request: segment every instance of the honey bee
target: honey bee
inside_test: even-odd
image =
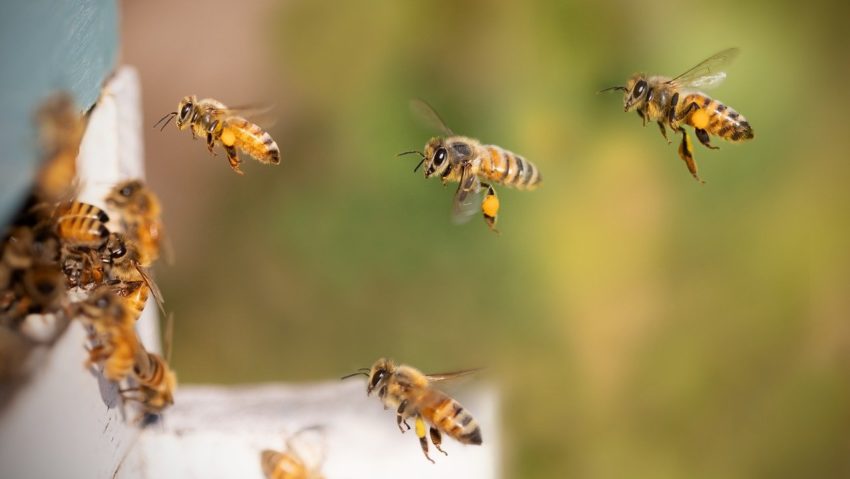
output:
[[[115,382],[121,382],[132,374],[138,357],[142,354],[143,350],[134,328],[134,320],[129,310],[109,288],[102,287],[93,291],[86,300],[81,302],[78,306],[82,321],[90,327],[90,339],[94,345],[89,351],[89,358],[85,367],[90,367],[94,364],[102,364],[104,377]]]
[[[212,154],[214,146],[218,143],[224,148],[231,168],[238,174],[244,174],[239,167],[240,161],[237,155],[237,149],[265,164],[272,164],[276,165],[280,163],[280,152],[276,143],[269,134],[260,127],[240,115],[258,109],[244,108],[229,108],[220,102],[210,98],[198,100],[195,95],[183,97],[176,111],[166,114],[154,127],[164,120],[163,129],[173,117],[179,130],[189,128],[194,138],[199,136],[206,139],[208,149]]]
[[[441,431],[464,444],[481,445],[482,441],[480,427],[471,414],[462,407],[460,403],[441,391],[433,387],[432,383],[469,374],[477,370],[468,370],[451,373],[426,375],[411,366],[403,365],[396,366],[390,359],[381,358],[377,360],[366,373],[366,367],[344,378],[360,375],[367,376],[367,396],[376,391],[385,408],[395,409],[397,414],[397,425],[402,433],[411,428],[406,421],[410,417],[415,418],[415,432],[425,457],[433,463],[428,453],[428,441],[426,437],[426,420],[430,425],[430,440],[437,450],[447,455],[441,447],[442,439]]]
[[[53,203],[70,197],[75,189],[76,179],[76,161],[86,122],[84,117],[75,106],[72,97],[66,93],[61,93],[52,96],[43,102],[37,113],[37,117],[43,161],[43,165],[38,174],[36,181],[36,197],[42,202]]]
[[[531,162],[520,156],[495,145],[482,145],[478,140],[456,135],[447,126],[431,106],[420,100],[413,100],[410,105],[415,114],[443,133],[446,137],[434,137],[424,146],[424,152],[414,151],[404,152],[398,155],[417,154],[423,158],[413,171],[415,172],[424,165],[424,174],[426,179],[437,175],[445,185],[451,182],[459,182],[454,198],[452,217],[458,223],[465,222],[480,209],[487,225],[493,231],[498,232],[495,227],[500,206],[493,184],[499,184],[521,190],[532,190],[541,185],[542,177],[538,168]],[[479,204],[474,198],[483,191],[483,199]]]
[[[735,110],[697,90],[717,86],[726,78],[726,73],[721,70],[739,54],[738,48],[730,48],[715,54],[674,78],[659,76],[648,76],[643,73],[634,74],[624,86],[611,87],[601,91],[620,90],[624,92],[624,111],[637,111],[645,126],[647,121],[656,121],[661,133],[668,142],[666,126],[683,136],[678,152],[694,178],[701,183],[690,138],[682,124],[693,127],[699,142],[709,149],[719,149],[710,143],[710,134],[732,142],[741,142],[754,138],[753,130],[747,120]]]
[[[119,233],[110,233],[103,249],[103,260],[106,264],[105,271],[107,282],[115,293],[119,295],[131,311],[134,319],[138,319],[145,305],[149,294],[153,294],[159,308],[164,311],[163,307],[164,301],[158,287],[151,277],[146,268],[147,265],[141,263],[141,256],[135,243]]]
[[[270,449],[266,449],[262,451],[260,457],[262,470],[267,479],[325,479],[319,470],[324,458],[319,458],[313,466],[309,466],[293,446],[293,440],[300,434],[305,431],[316,428],[315,427],[300,430],[286,441],[286,448],[283,452]]]
[[[120,212],[122,225],[126,236],[133,238],[138,248],[141,264],[149,265],[158,259],[161,245],[163,228],[160,216],[161,209],[159,201],[155,194],[140,180],[129,180],[117,184],[110,192],[106,198],[106,203]]]
[[[170,368],[169,363],[171,352],[171,344],[173,332],[173,315],[168,315],[167,328],[164,343],[166,354],[165,358],[157,354],[142,349],[137,356],[133,371],[137,383],[137,387],[121,390],[124,399],[134,400],[140,403],[145,413],[159,414],[166,408],[174,404],[173,394],[177,386],[176,373]]]

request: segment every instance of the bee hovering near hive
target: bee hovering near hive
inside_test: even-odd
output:
[[[181,130],[189,128],[194,138],[201,137],[206,139],[208,149],[212,153],[215,145],[220,144],[224,149],[231,167],[237,174],[243,174],[239,166],[238,150],[265,164],[272,164],[276,165],[280,163],[280,152],[276,143],[269,134],[260,127],[242,116],[258,110],[254,108],[229,108],[220,102],[210,98],[199,100],[193,95],[185,97],[178,105],[177,111],[166,114],[154,127],[164,121],[163,128],[174,118],[177,127]]]
[[[683,136],[678,153],[694,178],[701,182],[693,155],[693,149],[690,137],[682,125],[688,125],[694,128],[698,140],[709,149],[719,149],[710,143],[710,134],[732,142],[741,142],[754,138],[753,130],[747,120],[735,110],[697,90],[701,88],[707,89],[718,85],[727,77],[723,70],[739,53],[738,48],[730,48],[713,55],[692,68],[674,78],[659,76],[648,76],[643,73],[634,74],[624,86],[611,87],[601,91],[620,90],[624,92],[624,111],[637,111],[645,126],[647,121],[656,121],[661,133],[668,142],[666,126]]]
[[[428,441],[426,437],[426,420],[430,425],[429,433],[432,444],[443,454],[448,455],[441,447],[443,432],[463,444],[481,445],[482,441],[480,427],[471,414],[462,407],[459,402],[432,386],[433,382],[456,378],[476,372],[478,370],[468,370],[449,373],[427,375],[410,366],[404,365],[396,365],[389,359],[381,358],[375,362],[370,369],[363,368],[356,373],[344,377],[343,379],[359,375],[367,376],[367,396],[376,391],[385,408],[393,408],[397,413],[397,424],[402,433],[411,428],[405,420],[414,417],[416,434],[419,439],[421,448],[425,456],[430,462],[434,462],[428,454]]]
[[[498,146],[481,144],[478,140],[456,135],[449,129],[431,106],[420,100],[414,100],[410,102],[413,111],[430,125],[444,133],[445,137],[434,137],[424,146],[424,152],[414,151],[404,152],[398,155],[417,154],[423,157],[414,172],[424,165],[425,178],[436,176],[440,178],[444,185],[454,181],[459,183],[454,199],[453,214],[454,220],[459,223],[465,222],[480,209],[489,228],[494,232],[500,206],[493,184],[498,184],[521,190],[532,190],[541,185],[542,177],[537,167],[532,163],[524,158]],[[484,199],[479,204],[475,199],[483,191]]]

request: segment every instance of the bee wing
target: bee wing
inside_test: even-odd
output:
[[[143,267],[137,263],[134,263],[135,268],[136,268],[149,288],[157,303],[158,307],[163,314],[165,314],[164,303],[164,299],[160,290],[157,285],[150,276],[147,270]]]
[[[423,100],[419,99],[412,99],[410,102],[410,107],[413,114],[423,122],[427,126],[438,130],[447,136],[455,136],[452,131],[445,123],[433,107]]]
[[[695,66],[667,82],[682,87],[705,88],[711,88],[717,86],[726,78],[726,74],[722,69],[734,60],[741,51],[737,48],[730,48],[715,54],[699,63]]]
[[[426,376],[429,381],[433,382],[450,381],[470,376],[476,374],[485,368],[473,368],[469,369],[444,373],[440,373],[428,374]]]
[[[274,105],[241,105],[222,108],[210,107],[209,109],[218,115],[225,116],[237,116],[262,123],[267,129],[274,125],[274,118],[271,114],[275,107]]]
[[[472,166],[471,162],[462,166],[462,174],[459,185],[454,197],[452,215],[453,221],[457,224],[461,224],[467,222],[480,208],[480,192],[481,188],[479,179],[472,171]]]

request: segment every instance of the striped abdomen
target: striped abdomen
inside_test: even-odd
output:
[[[699,93],[695,93],[687,96],[682,104],[682,108],[687,108],[693,102],[700,108],[694,109],[684,121],[695,128],[704,130],[710,134],[734,142],[745,141],[754,137],[752,128],[746,119],[733,109],[705,95]]]
[[[95,217],[85,216],[64,216],[58,219],[56,226],[57,232],[59,237],[72,245],[99,248],[107,239],[109,232],[105,225],[100,220]]]
[[[291,454],[283,453],[271,450],[263,450],[261,454],[261,462],[263,473],[267,479],[308,479],[307,471],[302,462]]]
[[[477,423],[470,413],[465,410],[458,402],[442,392],[433,389],[419,402],[419,411],[425,419],[440,430],[462,443],[478,445],[482,443],[481,431]]]
[[[255,124],[241,117],[231,117],[224,120],[223,128],[220,136],[222,143],[228,146],[234,146],[254,158],[263,163],[280,164],[280,152],[276,143],[268,133]]]
[[[91,204],[75,201],[69,202],[59,206],[56,211],[57,216],[61,217],[74,216],[80,216],[95,219],[103,223],[109,223],[109,216],[100,208]]]
[[[494,145],[483,145],[483,156],[479,171],[480,175],[493,182],[522,190],[530,190],[536,188],[543,181],[538,169],[534,164],[520,156]]]
[[[158,389],[167,382],[168,367],[164,360],[158,355],[141,350],[141,361],[137,362],[134,368],[134,372],[139,382],[143,385],[154,389]],[[143,363],[143,367],[138,363]]]

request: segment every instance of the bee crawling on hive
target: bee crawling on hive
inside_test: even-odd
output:
[[[447,126],[432,107],[422,100],[411,100],[411,108],[414,113],[429,125],[441,131],[445,136],[431,138],[424,147],[424,153],[417,150],[400,153],[399,156],[410,154],[418,154],[422,159],[413,171],[415,172],[422,166],[425,178],[438,177],[444,185],[453,182],[459,183],[454,198],[452,216],[456,223],[464,223],[480,210],[487,225],[493,232],[498,232],[495,227],[497,221],[500,204],[493,185],[497,184],[521,190],[533,190],[541,185],[542,177],[538,168],[532,163],[521,156],[495,145],[483,145],[478,140],[456,135]],[[478,202],[474,199],[483,192],[483,200]]]
[[[242,116],[260,110],[255,108],[229,108],[217,100],[209,98],[198,100],[195,95],[183,97],[176,111],[166,114],[154,127],[164,121],[163,128],[174,118],[178,130],[190,129],[194,138],[199,137],[206,139],[208,150],[213,154],[213,149],[217,144],[223,147],[231,167],[235,173],[242,175],[237,150],[242,152],[265,164],[280,164],[280,150],[268,132]]]
[[[693,154],[693,148],[689,135],[682,125],[692,126],[700,143],[710,149],[719,149],[710,143],[710,136],[716,136],[732,142],[742,142],[754,138],[753,130],[748,121],[735,110],[697,90],[699,88],[710,88],[718,85],[727,77],[722,68],[729,64],[739,53],[738,48],[730,48],[715,54],[674,78],[659,76],[648,76],[643,73],[634,74],[625,85],[607,88],[601,91],[619,90],[624,92],[624,112],[636,111],[646,126],[647,121],[656,121],[661,133],[668,142],[666,127],[670,127],[675,133],[681,133],[682,139],[678,151],[681,158],[694,178],[702,183]]]
[[[396,409],[397,426],[402,433],[411,428],[406,422],[409,417],[414,419],[416,435],[425,456],[430,462],[434,463],[428,453],[429,448],[426,436],[426,422],[430,424],[429,433],[431,442],[439,452],[448,455],[441,447],[443,432],[463,444],[482,445],[482,435],[479,425],[473,417],[460,403],[443,392],[433,387],[432,383],[468,375],[479,371],[475,369],[448,373],[426,375],[411,366],[394,364],[390,359],[380,358],[369,368],[362,368],[357,372],[343,377],[343,379],[359,375],[367,376],[367,395],[376,392],[386,409]]]
[[[268,479],[325,479],[320,470],[324,459],[324,446],[321,453],[311,461],[303,452],[299,452],[296,439],[309,431],[319,431],[321,427],[315,426],[299,430],[285,441],[286,448],[282,451],[267,449],[261,451],[260,458],[261,465],[264,475]]]

